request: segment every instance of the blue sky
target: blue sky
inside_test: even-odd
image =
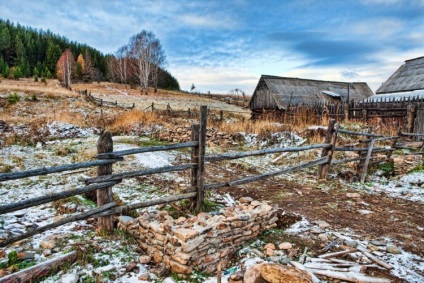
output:
[[[212,0],[208,1],[148,0],[109,1],[91,0],[54,1],[50,0],[26,1],[0,0],[0,17],[24,25],[51,31],[76,41],[89,44],[105,53],[113,53],[133,35],[144,29],[153,31],[161,41],[167,56],[167,68],[179,81],[182,89],[189,89],[193,82],[200,92],[226,92],[238,87],[251,95],[261,74],[339,81],[366,81],[374,91],[407,59],[424,56],[424,0],[304,0],[290,1]]]

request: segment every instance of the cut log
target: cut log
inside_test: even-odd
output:
[[[22,282],[20,283],[29,282],[37,282],[41,278],[51,273],[61,265],[66,263],[70,264],[74,263],[77,259],[77,253],[74,251],[69,253],[46,261],[31,267],[15,273],[11,274],[0,279],[0,283],[13,283]]]
[[[321,275],[346,281],[352,282],[365,283],[389,283],[392,281],[389,279],[372,277],[357,273],[351,272],[339,272],[327,270],[312,270],[313,273],[317,275]]]
[[[324,259],[328,258],[335,257],[347,254],[356,251],[353,249],[348,249],[350,250],[346,250],[332,253],[324,254],[317,257],[321,258],[325,258]]]
[[[385,262],[373,255],[369,252],[368,252],[366,248],[360,245],[357,246],[358,250],[360,250],[365,256],[379,265],[384,267],[390,270],[394,268],[393,266]]]

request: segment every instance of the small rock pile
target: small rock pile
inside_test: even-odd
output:
[[[394,167],[394,174],[397,175],[404,175],[416,167],[423,164],[423,159],[422,155],[405,155],[403,156],[399,156],[393,157]]]
[[[239,204],[223,209],[215,213],[200,213],[196,216],[184,217],[173,219],[167,211],[146,212],[136,219],[128,217],[121,217],[118,227],[129,231],[136,239],[142,249],[152,256],[154,262],[162,265],[174,272],[180,274],[190,274],[195,270],[210,273],[215,272],[220,264],[222,269],[226,266],[228,259],[236,250],[238,246],[249,241],[257,236],[263,231],[276,227],[278,219],[276,208],[264,202],[254,201],[249,198],[242,198]]]
[[[237,145],[238,141],[242,140],[239,134],[229,134],[222,132],[220,132],[213,128],[209,128],[211,129],[207,129],[207,146],[216,145]],[[159,132],[155,136],[160,140],[174,142],[186,142],[191,140],[191,127],[174,127],[173,129]]]

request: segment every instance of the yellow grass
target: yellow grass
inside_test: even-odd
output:
[[[117,116],[111,124],[106,126],[107,130],[113,133],[126,133],[130,131],[137,125],[155,124],[159,124],[159,117],[155,113],[149,112],[145,112],[138,110],[128,111],[124,112]]]

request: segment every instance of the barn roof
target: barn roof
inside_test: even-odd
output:
[[[423,90],[419,90],[403,92],[399,92],[382,94],[374,95],[360,102],[378,102],[383,100],[390,101],[400,101],[405,99],[406,101],[411,100],[415,98],[417,99],[419,98],[420,99],[424,98],[424,88]]]
[[[406,60],[404,64],[398,68],[396,72],[391,75],[388,80],[381,85],[376,92],[377,94],[398,92],[409,91],[415,90],[424,89],[424,57],[419,57],[414,59]]]
[[[279,108],[284,109],[290,104],[294,105],[303,104],[313,104],[317,102],[325,102],[330,100],[339,98],[343,101],[347,101],[348,91],[349,86],[349,100],[358,100],[366,98],[374,94],[365,82],[360,82],[350,83],[346,82],[324,81],[307,79],[262,75],[261,78],[269,88]]]

